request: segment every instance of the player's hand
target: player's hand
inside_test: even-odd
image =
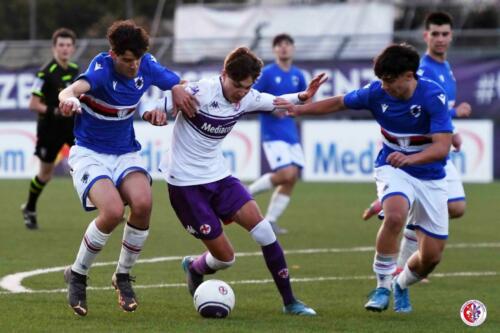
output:
[[[299,99],[304,102],[310,100],[316,93],[319,88],[328,78],[325,73],[321,73],[313,78],[309,83],[309,84],[306,90],[300,93],[299,94]]]
[[[172,88],[173,104],[174,105],[172,114],[175,119],[178,112],[181,111],[190,118],[194,117],[196,115],[199,105],[198,100],[192,95],[187,92],[182,85],[177,85]]]
[[[81,105],[79,99],[75,97],[71,97],[59,103],[59,110],[61,114],[61,115],[69,117],[70,116],[75,112],[77,113],[81,113]]]
[[[458,152],[461,150],[462,140],[462,138],[460,134],[458,133],[454,133],[452,136],[452,143],[453,151]]]
[[[165,112],[161,110],[155,109],[150,111],[146,111],[143,115],[143,120],[147,121],[153,125],[156,126],[163,126],[167,125],[167,116]]]
[[[472,111],[470,103],[464,102],[460,104],[455,108],[456,112],[456,116],[459,118],[466,118],[470,117]]]
[[[388,156],[386,160],[387,163],[396,168],[398,168],[406,166],[411,165],[411,155],[406,155],[400,152],[393,152],[388,155]]]
[[[283,116],[288,116],[295,117],[299,115],[298,112],[300,106],[296,105],[292,103],[287,100],[280,97],[276,97],[273,101],[274,106],[276,107],[276,111],[273,111],[273,114],[279,114]]]

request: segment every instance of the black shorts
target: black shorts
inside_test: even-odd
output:
[[[65,118],[58,116],[53,116],[49,119],[43,118],[38,120],[37,127],[37,142],[35,150],[35,155],[39,157],[41,161],[48,163],[53,163],[64,144],[71,146],[74,144],[74,137],[73,132],[74,122],[74,118]]]

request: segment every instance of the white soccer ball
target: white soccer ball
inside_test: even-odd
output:
[[[225,282],[221,280],[212,279],[204,282],[196,289],[193,299],[195,308],[201,316],[208,318],[224,318],[228,316],[233,309],[235,304],[235,296],[231,287]]]

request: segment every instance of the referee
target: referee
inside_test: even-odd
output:
[[[39,71],[33,85],[32,94],[28,108],[38,114],[37,131],[37,142],[34,154],[40,159],[40,168],[37,175],[32,179],[29,188],[28,200],[21,207],[25,225],[29,229],[38,229],[36,209],[37,201],[44,188],[52,177],[55,165],[54,161],[64,144],[73,145],[74,141],[73,130],[74,117],[63,117],[58,110],[58,93],[71,83],[78,76],[78,66],[70,61],[75,49],[76,36],[73,31],[65,28],[59,28],[52,34],[52,45],[53,59]]]

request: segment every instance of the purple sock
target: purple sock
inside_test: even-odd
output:
[[[208,274],[212,274],[216,271],[212,269],[207,265],[206,260],[206,256],[208,255],[208,251],[199,256],[190,264],[189,268],[195,273],[203,275]]]
[[[268,268],[272,275],[276,285],[283,299],[283,303],[287,305],[295,301],[292,290],[289,277],[288,270],[283,251],[278,241],[276,241],[269,245],[262,247],[262,252]]]

